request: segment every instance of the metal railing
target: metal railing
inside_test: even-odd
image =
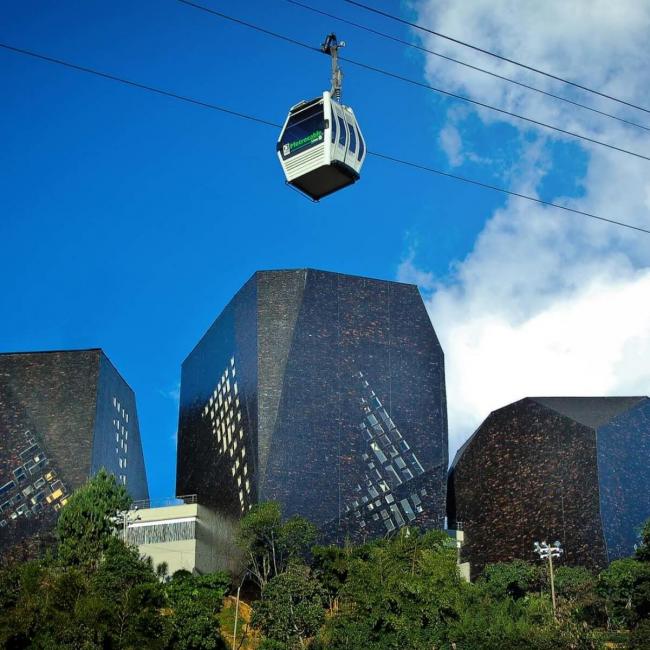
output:
[[[195,504],[198,502],[196,493],[189,495],[180,495],[175,497],[171,497],[133,501],[130,509],[144,509],[189,504]]]

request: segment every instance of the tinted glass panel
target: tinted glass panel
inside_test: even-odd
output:
[[[332,116],[330,121],[331,123],[331,141],[332,143],[336,143],[337,131],[337,123],[335,114],[332,111]]]
[[[337,117],[339,126],[339,143],[341,146],[345,146],[346,142],[346,129],[345,124],[342,118],[341,117]]]
[[[360,161],[363,157],[365,150],[365,144],[362,136],[359,133],[359,143],[358,160]]]
[[[350,142],[349,149],[353,154],[356,150],[356,131],[353,125],[352,125],[348,123],[350,135]]]
[[[281,139],[281,150],[283,158],[292,156],[322,142],[324,137],[324,120],[323,107],[322,102],[303,110],[291,116]]]

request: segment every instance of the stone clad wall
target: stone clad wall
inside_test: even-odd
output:
[[[463,559],[471,562],[474,576],[487,564],[518,558],[531,561],[537,559],[532,550],[534,541],[561,541],[565,551],[562,562],[600,569],[610,561],[633,552],[631,537],[639,523],[650,517],[650,503],[647,467],[650,462],[650,408],[645,398],[526,398],[491,413],[459,452],[449,472],[448,509],[450,527],[462,527],[469,539],[463,549]]]
[[[200,501],[214,506],[227,516],[240,516],[242,503],[248,508],[247,494],[237,494],[252,472],[251,500],[280,500],[287,515],[303,514],[319,525],[331,540],[380,536],[408,522],[441,528],[444,523],[447,455],[447,429],[443,354],[416,286],[305,269],[257,273],[232,300],[183,364],[177,485],[184,493],[198,493]],[[226,359],[235,359],[239,386],[241,421],[244,431],[242,442],[252,451],[247,474],[240,476],[243,458],[237,466],[237,451],[219,441],[223,405],[210,404]],[[372,409],[383,420],[372,428],[376,441],[363,433]],[[225,414],[227,428],[234,417],[239,431],[239,413]],[[375,454],[372,443],[383,448]]]

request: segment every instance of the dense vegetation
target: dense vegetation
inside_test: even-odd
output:
[[[284,521],[278,504],[268,503],[254,507],[241,523],[239,539],[248,566],[240,577],[220,573],[198,577],[182,571],[168,577],[164,566],[154,568],[116,535],[115,513],[129,506],[129,497],[108,473],[101,472],[73,495],[58,521],[56,548],[43,558],[13,566],[0,573],[0,647],[10,649],[156,649],[213,650],[229,647],[233,630],[219,631],[220,612],[225,596],[244,580],[256,594],[250,625],[240,624],[236,648],[268,650],[404,650],[537,650],[619,648],[650,649],[650,521],[642,532],[643,542],[633,557],[614,562],[597,576],[582,568],[557,567],[555,584],[558,597],[557,617],[552,611],[545,567],[520,561],[488,566],[476,583],[468,584],[458,576],[455,550],[444,532],[404,529],[391,538],[359,546],[314,546],[318,534],[314,526],[299,516]]]
[[[253,605],[253,624],[264,636],[260,647],[269,650],[289,650],[306,648],[313,650],[524,650],[593,649],[609,647],[650,649],[650,521],[643,530],[643,542],[635,557],[617,561],[596,576],[583,568],[557,567],[555,581],[558,600],[557,617],[553,613],[545,567],[520,561],[488,566],[481,577],[472,585],[462,580],[457,571],[455,549],[444,532],[403,529],[393,537],[361,546],[333,547],[311,546],[316,534],[307,521],[295,517],[283,524],[278,504],[260,504],[243,520],[241,541],[262,594]],[[258,566],[269,567],[260,581]],[[274,565],[275,556],[283,559]]]
[[[128,507],[130,500],[124,488],[117,484],[113,476],[102,471],[73,494],[58,520],[57,531],[58,543],[55,551],[41,559],[10,567],[0,574],[0,647],[15,650],[26,648],[49,650],[134,649],[149,648],[153,649],[214,650],[226,647],[219,633],[217,617],[231,579],[225,573],[198,577],[182,571],[163,582],[165,567],[158,567],[157,573],[150,563],[141,559],[135,549],[127,547],[114,533],[116,525],[112,520],[118,511]]]

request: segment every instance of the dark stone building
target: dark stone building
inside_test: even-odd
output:
[[[0,554],[6,559],[16,554],[31,555],[39,544],[48,541],[59,509],[64,506],[70,493],[103,467],[113,473],[136,500],[149,498],[134,393],[100,349],[85,350],[0,354]]]
[[[526,398],[492,412],[457,454],[449,472],[448,507],[450,527],[462,526],[467,536],[462,559],[471,562],[473,576],[487,563],[519,559],[534,560],[533,542],[560,540],[565,550],[562,562],[598,569],[615,559],[632,554],[641,525],[650,515],[650,400],[646,397],[552,397],[548,398]]]
[[[447,429],[443,353],[416,286],[308,269],[258,272],[238,292],[184,362],[182,372],[177,473],[177,494],[198,493],[200,502],[236,519],[257,501],[278,500],[286,515],[301,514],[318,524],[327,540],[360,539],[384,535],[406,524],[437,528],[444,525],[447,462]]]

